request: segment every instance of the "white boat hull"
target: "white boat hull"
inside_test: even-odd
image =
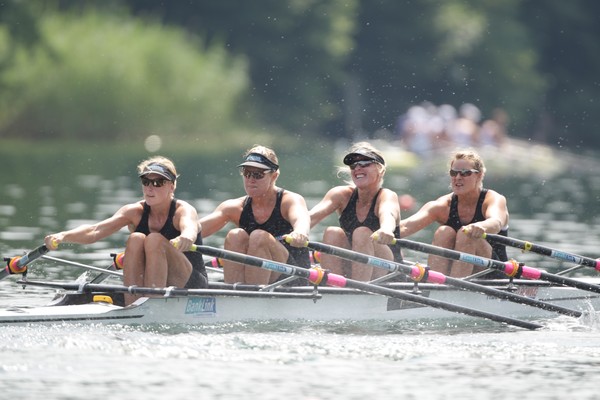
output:
[[[52,323],[65,323],[172,324],[211,324],[236,321],[297,320],[317,321],[348,320],[356,321],[373,320],[417,320],[477,318],[418,304],[404,300],[339,288],[319,288],[316,296],[311,287],[285,289],[285,292],[265,292],[230,290],[197,290],[197,294],[179,297],[141,298],[132,305],[124,307],[102,301],[72,305],[57,305],[58,300],[47,306],[29,307],[12,307],[0,310],[0,325]],[[422,295],[437,300],[512,318],[525,319],[551,318],[559,314],[538,308],[495,298],[475,292],[452,289],[444,286],[425,284],[419,286]],[[567,287],[560,287],[521,282],[517,286],[516,293],[539,300],[588,313],[600,309],[600,294]],[[411,291],[411,284],[398,284],[400,289]]]

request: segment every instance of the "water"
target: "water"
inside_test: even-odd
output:
[[[408,322],[261,322],[195,326],[161,326],[75,325],[0,327],[0,388],[3,398],[54,399],[146,398],[267,399],[360,399],[369,398],[434,399],[597,399],[600,356],[600,314],[594,312],[579,319],[561,317],[541,322],[545,328],[533,332],[488,321]],[[5,153],[2,158],[10,170],[0,178],[4,190],[0,195],[0,250],[3,256],[15,256],[39,245],[45,234],[111,215],[120,205],[139,198],[139,188],[131,171],[140,158],[117,156],[109,161],[94,154],[34,155],[27,162]],[[486,184],[508,196],[511,213],[511,236],[596,258],[599,238],[598,180],[595,176],[596,167],[574,168],[572,158],[552,158],[563,173],[544,174],[544,170],[531,170],[529,174],[487,175]],[[201,214],[209,211],[222,199],[242,194],[238,176],[225,171],[234,171],[238,155],[216,162],[208,160],[201,166],[184,156],[174,158],[180,161],[182,175],[177,195],[195,204]],[[336,179],[323,171],[332,169],[333,161],[315,153],[308,164],[302,155],[280,155],[281,160],[289,159],[292,165],[283,164],[282,186],[304,193],[311,207]],[[427,174],[390,172],[385,183],[399,192],[413,194],[419,202],[444,193],[446,179],[433,168]],[[89,246],[66,246],[51,255],[100,267],[110,264],[109,252],[120,251],[127,233],[121,232],[108,240]],[[15,285],[16,276],[0,281],[0,308],[15,304],[44,304],[53,296],[50,290]],[[41,279],[74,280],[82,270],[43,260],[31,265],[30,276]],[[514,250],[508,253],[533,266],[546,267],[553,272],[566,267],[562,262]],[[215,236],[208,244],[222,245],[222,236]],[[428,241],[427,231],[410,239]],[[411,252],[410,259],[423,260],[426,256]],[[311,239],[320,240],[320,229],[316,228]],[[594,274],[594,270],[580,270],[579,275]],[[320,170],[305,172],[316,165]]]
[[[234,324],[225,326],[136,328],[117,326],[71,326],[4,328],[0,330],[0,387],[4,398],[68,399],[142,396],[149,399],[196,397],[211,399],[261,398],[266,399],[359,399],[369,396],[374,398],[433,399],[536,399],[597,399],[597,382],[600,352],[600,341],[597,328],[565,320],[550,322],[544,330],[536,332],[510,330],[498,332],[493,327],[475,328],[471,325],[451,327],[437,326],[403,330],[401,326],[375,327],[327,324],[272,324],[268,325]]]

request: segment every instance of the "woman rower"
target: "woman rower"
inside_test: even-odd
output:
[[[50,250],[54,250],[62,243],[92,244],[109,236],[126,226],[131,232],[127,241],[123,266],[124,284],[148,287],[162,287],[173,286],[183,288],[203,288],[208,286],[202,254],[188,251],[193,243],[201,244],[201,237],[198,232],[197,213],[194,207],[188,203],[174,197],[178,175],[172,160],[158,156],[147,159],[137,166],[144,199],[122,207],[112,216],[96,224],[84,225],[62,232],[50,234],[45,237],[45,244]],[[127,294],[125,298],[127,305],[135,300],[135,296]]]
[[[389,260],[401,260],[400,247],[391,244],[395,237],[399,237],[400,210],[398,197],[395,192],[382,186],[386,169],[385,162],[380,152],[367,142],[360,142],[353,145],[343,160],[353,181],[349,185],[337,186],[329,190],[321,201],[310,210],[311,225],[314,226],[335,211],[339,216],[339,227],[330,226],[325,229],[323,241],[328,244],[349,249],[365,254],[372,255]],[[367,281],[386,274],[383,270],[359,263],[350,263],[334,256],[321,254],[321,265],[337,274],[341,274],[356,280]]]
[[[244,160],[239,166],[246,195],[241,197],[224,201],[210,214],[200,219],[202,234],[205,238],[219,231],[228,223],[233,223],[236,227],[227,233],[224,244],[225,249],[266,259],[290,264],[306,268],[310,267],[309,251],[306,247],[310,228],[310,220],[305,200],[301,195],[275,186],[280,173],[279,162],[276,154],[272,149],[256,144],[244,154]],[[222,259],[225,283],[241,283],[263,285],[271,283],[278,279],[280,274],[249,265],[243,265]],[[289,243],[281,241],[282,235],[287,235]]]
[[[456,152],[451,158],[449,174],[451,183],[452,192],[426,203],[415,214],[401,222],[401,238],[409,236],[436,222],[440,225],[434,233],[433,245],[468,253],[483,257],[506,261],[507,257],[505,246],[488,243],[483,237],[484,233],[507,235],[509,218],[506,198],[495,191],[483,188],[483,182],[486,170],[483,160],[476,152],[469,150]],[[464,277],[476,272],[473,265],[460,261],[453,261],[438,256],[430,255],[428,265],[434,270],[453,277]],[[493,272],[485,277],[501,277]]]

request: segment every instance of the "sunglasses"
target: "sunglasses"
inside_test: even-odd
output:
[[[141,180],[142,185],[147,187],[151,185],[152,186],[156,188],[164,186],[165,183],[169,181],[168,179],[155,179],[155,180],[147,178],[142,177]]]
[[[478,173],[481,171],[474,169],[470,169],[460,170],[450,169],[449,173],[451,177],[456,177],[459,173],[461,177],[467,177],[471,176],[474,173]]]
[[[272,170],[258,171],[250,171],[245,169],[241,169],[240,172],[241,175],[248,179],[252,178],[258,180],[265,178],[265,174],[273,172]]]
[[[375,160],[363,160],[361,161],[356,161],[349,165],[351,170],[353,170],[358,166],[360,166],[362,168],[364,168],[376,162]]]

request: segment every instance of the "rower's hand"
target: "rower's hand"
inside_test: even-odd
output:
[[[289,234],[285,236],[285,241],[294,247],[306,247],[308,242],[308,236],[305,234],[300,232],[294,231]]]
[[[172,245],[180,251],[183,252],[189,251],[193,243],[194,242],[190,239],[183,236],[179,236],[169,241],[173,244]]]
[[[475,239],[479,239],[484,238],[485,234],[485,230],[478,225],[476,224],[469,224],[471,225],[464,226],[462,229],[463,233],[469,237]]]
[[[395,238],[393,234],[393,233],[383,230],[380,229],[376,231],[371,235],[371,239],[376,243],[384,245],[389,245],[393,244]]]
[[[62,242],[62,235],[58,234],[50,234],[45,237],[44,242],[45,246],[50,250],[56,250],[61,242]]]

